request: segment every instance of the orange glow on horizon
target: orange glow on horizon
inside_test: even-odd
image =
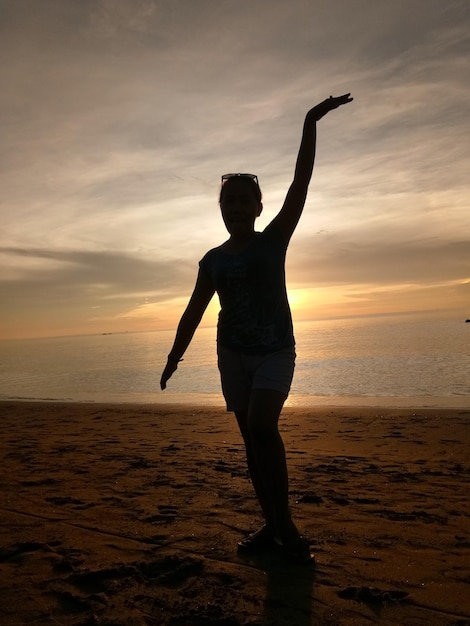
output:
[[[349,285],[288,289],[288,296],[295,325],[296,321],[321,320],[401,314],[436,315],[444,318],[459,317],[468,317],[466,291],[456,291],[456,287],[468,285],[468,281],[455,281],[449,284],[434,286],[399,285],[389,286],[365,285]],[[1,339],[18,339],[111,333],[172,330],[176,332],[176,328],[188,302],[188,295],[160,302],[139,304],[121,313],[99,307],[93,308],[88,317],[83,315],[83,310],[74,315],[66,315],[64,311],[57,311],[47,317],[36,316],[35,325],[16,317],[3,326]],[[200,327],[216,327],[219,309],[219,301],[216,294],[211,301],[201,321]]]

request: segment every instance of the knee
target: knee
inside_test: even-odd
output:
[[[257,420],[253,420],[248,425],[250,441],[256,447],[262,445],[266,445],[276,440],[280,437],[277,424],[272,424]]]

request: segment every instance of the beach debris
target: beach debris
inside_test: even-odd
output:
[[[343,599],[348,599],[367,604],[374,605],[381,605],[383,606],[394,603],[405,603],[409,601],[409,595],[407,592],[396,590],[383,590],[376,588],[371,588],[366,586],[360,587],[351,586],[339,591],[338,596]]]

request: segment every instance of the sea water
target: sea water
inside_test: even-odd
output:
[[[470,408],[470,325],[461,320],[447,321],[415,321],[380,318],[324,321],[295,322],[297,361],[293,385],[287,404],[293,406],[338,405],[367,405],[461,407]],[[160,331],[57,338],[0,341],[0,399],[21,399],[99,402],[177,402],[223,406],[216,360],[216,328],[199,328],[178,369],[163,393],[159,387],[159,379],[174,338],[174,331]]]

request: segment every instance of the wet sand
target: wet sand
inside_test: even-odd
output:
[[[292,565],[276,550],[248,559],[237,556],[237,541],[262,523],[246,471],[243,447],[233,419],[224,409],[171,405],[120,405],[0,402],[1,493],[0,550],[0,621],[3,626],[29,624],[153,626],[287,626],[384,624],[389,625],[439,624],[470,625],[470,409],[286,408],[281,421],[290,472],[290,494],[293,516],[315,552],[316,567]]]

